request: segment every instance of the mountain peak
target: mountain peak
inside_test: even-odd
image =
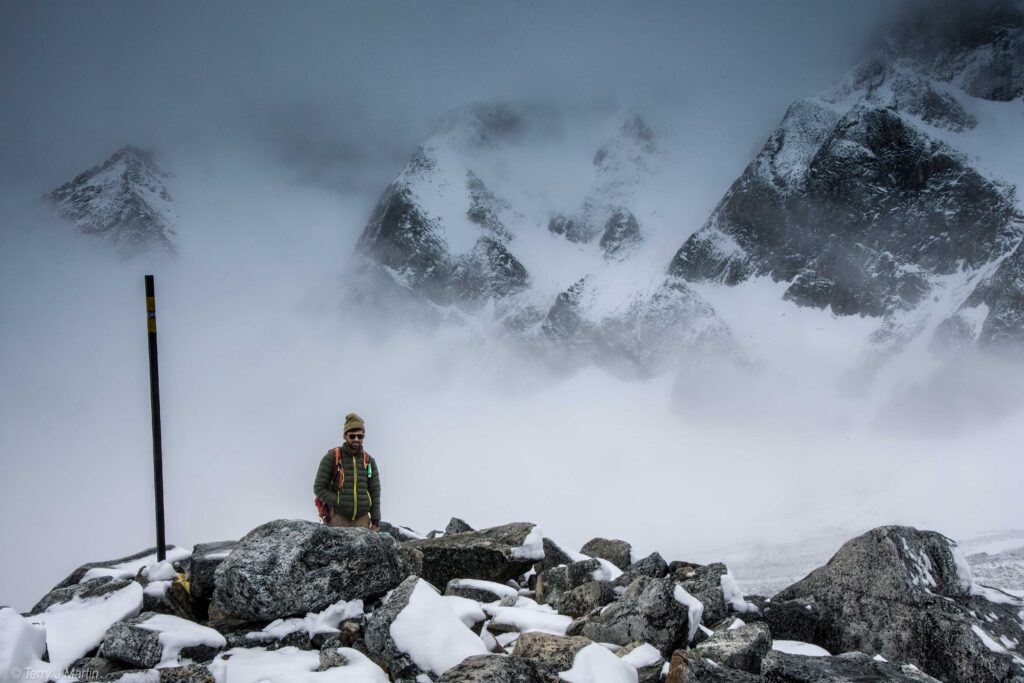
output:
[[[114,244],[123,255],[131,255],[154,247],[170,253],[176,252],[171,238],[175,233],[170,227],[171,218],[174,214],[173,202],[163,182],[171,176],[157,164],[152,150],[126,144],[103,162],[78,175],[71,181],[44,196],[62,217],[78,227],[83,234],[97,235]]]

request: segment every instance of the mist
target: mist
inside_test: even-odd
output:
[[[796,98],[814,93],[846,71],[897,9],[889,3],[789,3],[784,7],[738,2],[702,5],[600,5],[587,12],[571,4],[208,4],[175,8],[134,4],[0,4],[0,83],[6,104],[0,172],[0,408],[2,603],[25,610],[80,563],[126,555],[154,544],[152,463],[143,274],[156,274],[167,538],[179,546],[236,538],[272,518],[315,518],[311,482],[320,456],[340,442],[343,416],[355,410],[367,421],[367,448],[380,464],[384,519],[427,533],[459,515],[476,528],[514,521],[534,521],[553,539],[574,550],[594,536],[626,538],[639,556],[657,550],[669,560],[715,561],[743,546],[849,536],[879,524],[912,524],[959,537],[994,528],[1022,528],[1024,419],[1020,367],[998,359],[970,358],[943,373],[912,357],[878,381],[858,381],[858,352],[878,321],[801,308],[781,299],[783,284],[760,279],[735,288],[700,287],[756,361],[747,366],[628,381],[596,367],[556,374],[512,345],[458,327],[377,335],[371,312],[346,308],[336,296],[356,243],[380,193],[449,110],[484,101],[528,103],[557,112],[552,139],[585,138],[608,113],[629,105],[644,113],[665,149],[676,245],[698,228]],[[38,198],[129,142],[156,148],[178,210],[179,257],[126,260],[50,215]],[[553,168],[549,190],[572,192],[572,178],[559,185]]]

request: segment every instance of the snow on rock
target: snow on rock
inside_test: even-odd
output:
[[[570,683],[637,683],[637,672],[635,668],[617,657],[604,647],[596,643],[587,646],[580,650],[576,655],[571,669],[558,673],[561,679]]]
[[[345,664],[318,671],[321,666],[322,652],[303,650],[294,647],[286,647],[271,651],[260,648],[234,648],[217,656],[208,668],[217,683],[386,683],[390,680],[381,668],[357,650],[346,648],[338,648],[331,651],[343,658]]]
[[[662,659],[660,652],[653,646],[647,643],[642,644],[622,656],[621,660],[636,669],[650,666],[661,661]]]
[[[467,627],[471,627],[478,623],[486,620],[487,616],[477,601],[467,598],[455,595],[444,595],[442,598],[453,612]]]
[[[490,604],[481,606],[491,619],[489,627],[492,632],[503,630],[510,630],[519,632],[536,631],[558,635],[565,635],[567,628],[572,621],[571,617],[528,607],[511,607]]]
[[[745,599],[734,578],[730,573],[725,573],[720,578],[720,582],[725,602],[736,612],[741,613],[754,613],[759,611],[758,607]]]
[[[413,678],[425,672],[437,677],[469,656],[486,653],[487,649],[482,639],[470,630],[429,583],[415,576],[410,576],[391,592],[383,604],[368,617],[365,635],[366,646],[374,656],[386,662],[395,677]]]
[[[545,555],[543,545],[543,533],[540,527],[535,525],[528,534],[520,547],[512,549],[511,554],[512,558],[536,561],[543,560]]]
[[[819,646],[810,643],[788,640],[774,640],[771,646],[773,650],[790,654],[815,657],[823,657],[832,656],[829,651]]]
[[[47,649],[50,663],[60,667],[66,667],[99,645],[108,629],[115,623],[140,614],[143,602],[143,589],[140,584],[132,582],[123,588],[107,594],[90,598],[73,597],[70,601],[53,605],[43,612],[29,617],[30,622],[45,628]]]
[[[279,640],[292,633],[299,631],[304,631],[311,637],[323,633],[333,633],[338,631],[338,627],[341,622],[350,619],[362,618],[363,612],[363,603],[361,599],[347,601],[340,601],[330,606],[321,612],[309,613],[304,617],[281,618],[272,622],[261,630],[248,633],[246,637],[251,640],[258,642],[263,642]]]
[[[162,648],[162,655],[160,659],[160,665],[175,665],[180,663],[181,651],[185,648],[204,646],[211,648],[222,648],[226,646],[226,641],[223,635],[213,629],[173,615],[156,614],[137,624],[139,628],[156,632]]]
[[[678,602],[686,606],[688,611],[688,629],[687,642],[692,641],[700,624],[704,610],[704,605],[698,600],[691,595],[681,585],[676,585],[673,590],[673,598]]]
[[[449,581],[445,589],[445,595],[459,596],[481,602],[494,602],[505,597],[519,595],[517,590],[505,584],[477,579],[454,579]]]

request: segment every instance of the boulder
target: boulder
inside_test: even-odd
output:
[[[518,590],[505,584],[475,579],[453,579],[446,585],[444,594],[448,596],[456,596],[463,597],[483,603],[488,603],[498,601],[510,596],[518,596]]]
[[[122,663],[99,656],[82,657],[68,667],[68,674],[79,681],[86,682],[95,681],[122,671],[126,668]]]
[[[469,531],[473,531],[473,529],[470,525],[460,518],[452,517],[445,529],[444,533],[447,535]]]
[[[571,668],[576,654],[585,647],[593,643],[590,639],[578,636],[561,636],[535,631],[520,634],[516,642],[512,655],[540,662],[553,668],[557,671],[564,671]]]
[[[359,528],[335,528],[305,520],[276,520],[258,527],[244,536],[215,571],[215,586],[211,609],[238,619],[268,620],[320,611],[340,600],[365,599],[382,595],[419,570],[417,554],[385,535]]]
[[[659,553],[655,552],[631,564],[623,570],[623,574],[614,581],[615,586],[626,587],[639,576],[647,576],[653,578],[662,578],[669,574],[668,565]]]
[[[438,679],[438,683],[561,683],[556,671],[548,670],[544,665],[529,659],[516,656],[494,655],[476,655],[468,658],[446,672]]]
[[[1023,674],[1018,662],[1024,654],[1024,628],[1019,619],[1024,600],[974,583],[969,566],[954,542],[939,533],[898,526],[876,528],[846,543],[827,564],[778,594],[772,604],[788,600],[813,598],[820,612],[820,621],[811,641],[834,653],[861,651],[893,662],[910,663],[929,674],[948,681],[1003,682]]]
[[[200,543],[194,547],[188,574],[190,592],[193,601],[194,609],[200,619],[205,619],[207,609],[215,588],[215,571],[237,545],[237,541],[220,541],[222,542]]]
[[[557,612],[576,618],[584,616],[597,608],[602,607],[614,601],[616,596],[614,592],[612,583],[607,581],[592,581],[571,589],[559,596],[557,603]]]
[[[579,634],[598,642],[625,645],[638,640],[652,644],[665,656],[688,641],[691,610],[679,602],[676,583],[670,579],[655,579],[640,576],[622,595],[618,600],[602,608],[599,613],[590,615],[582,620]],[[699,621],[699,611],[695,616]]]
[[[133,582],[128,579],[115,579],[109,576],[99,576],[80,583],[65,584],[67,579],[49,592],[27,612],[27,615],[35,615],[44,612],[53,605],[69,602],[74,598],[83,599],[105,595],[122,589]]]
[[[752,623],[733,628],[724,628],[717,631],[706,640],[697,645],[695,649],[697,656],[709,659],[721,665],[755,674],[760,672],[762,660],[771,647],[772,637],[767,626],[763,623]]]
[[[201,664],[189,664],[184,666],[159,668],[159,683],[215,683],[216,680],[207,667]]]
[[[368,617],[365,632],[366,647],[373,659],[386,663],[394,681],[411,681],[425,675],[430,678],[436,678],[469,656],[486,653],[487,649],[478,635],[471,631],[445,603],[434,587],[418,577],[410,576],[391,592],[385,601]]]
[[[696,570],[703,566],[699,564],[685,561],[680,561],[676,560],[668,563],[668,575],[674,578],[678,581],[683,581],[690,577]]]
[[[664,683],[763,683],[763,679],[757,675],[723,666],[709,659],[702,657],[694,650],[677,650],[672,655]]]
[[[225,638],[217,631],[171,615],[143,613],[136,617],[116,623],[107,630],[99,649],[101,657],[137,667],[152,668],[163,662],[177,662],[181,657],[200,662],[212,660],[227,644]]]
[[[764,683],[857,683],[869,681],[873,683],[940,683],[937,679],[925,674],[912,665],[898,666],[889,662],[881,661],[861,652],[853,652],[831,657],[811,657],[770,651],[764,659],[761,674]],[[957,681],[968,681],[980,683],[981,679],[950,679]]]
[[[729,613],[722,587],[722,577],[729,573],[728,567],[721,563],[714,563],[696,568],[682,580],[677,579],[684,589],[704,605],[703,619],[705,623],[713,624],[725,618]]]
[[[580,549],[580,553],[593,557],[601,558],[609,561],[620,569],[625,570],[632,562],[632,552],[631,545],[627,542],[615,539],[607,539],[598,537],[590,540]]]
[[[418,533],[406,527],[392,524],[382,520],[379,525],[380,531],[389,535],[401,542],[420,540],[424,537]]]
[[[803,642],[817,642],[821,640],[821,614],[817,604],[813,597],[803,597],[787,600],[774,600],[766,604],[761,611],[763,617],[771,632],[774,639],[791,640]]]
[[[543,571],[559,565],[572,563],[573,559],[568,553],[552,540],[546,537],[542,539],[542,545],[544,552],[544,558],[534,565],[534,569],[538,574]]]
[[[55,586],[53,590],[69,587],[81,583],[83,579],[89,580],[98,576],[109,576],[113,578],[129,579],[135,576],[138,570],[152,563],[156,563],[157,548],[153,547],[131,555],[115,559],[84,564],[80,566]],[[167,560],[182,560],[188,557],[188,552],[172,544],[165,547]]]
[[[570,583],[568,565],[560,565],[541,571],[537,576],[535,587],[535,596],[538,603],[545,604],[555,604],[562,594],[573,587]]]
[[[528,523],[513,523],[502,526],[475,531],[468,531],[434,538],[409,541],[403,545],[421,551],[423,560],[421,576],[433,585],[445,586],[453,579],[460,578],[481,579],[502,583],[522,575],[537,561],[543,559],[542,537],[539,527]]]

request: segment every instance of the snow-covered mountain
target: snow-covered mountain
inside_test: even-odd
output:
[[[666,253],[647,239],[667,222],[640,196],[661,163],[653,132],[636,112],[621,112],[606,128],[606,139],[596,147],[581,197],[547,195],[516,172],[534,122],[512,107],[472,107],[451,118],[449,126],[419,147],[394,182],[386,189],[358,243],[359,268],[349,287],[348,297],[418,320],[475,320],[524,343],[568,358],[573,363],[601,362],[633,372],[659,369],[694,347],[733,349],[729,332],[710,305],[678,278],[665,276]]]
[[[169,176],[153,159],[154,152],[126,145],[101,164],[90,169],[45,196],[61,216],[78,227],[82,233],[97,236],[111,243],[124,255],[131,255],[149,249],[154,249],[173,254],[176,250],[172,226],[175,213],[174,204],[164,182]]]
[[[636,112],[621,112],[607,129],[577,192],[545,197],[522,187],[527,174],[508,173],[509,164],[522,163],[532,121],[509,107],[469,109],[454,117],[449,127],[423,144],[384,194],[357,247],[362,264],[349,296],[380,301],[381,291],[405,317],[493,323],[500,332],[552,352],[569,365],[594,362],[645,374],[671,367],[700,348],[744,359],[735,334],[708,300],[708,286],[731,287],[760,276],[785,284],[782,298],[797,305],[878,320],[865,354],[874,365],[914,345],[932,353],[967,347],[1024,347],[1024,217],[1016,185],[1024,181],[1010,141],[1024,141],[1023,96],[1024,13],[1018,7],[989,6],[912,16],[894,29],[869,57],[824,93],[792,103],[775,132],[695,233],[659,208],[668,205],[655,191],[665,163],[655,134]],[[540,171],[546,157],[535,155],[534,168]]]
[[[892,352],[919,338],[932,346],[1024,344],[1024,280],[1020,278],[1024,224],[1010,163],[995,141],[1023,140],[1020,113],[1023,77],[1020,66],[1024,48],[1024,12],[1010,7],[963,7],[951,16],[914,18],[893,31],[879,50],[839,83],[818,96],[794,103],[769,141],[727,193],[703,227],[681,246],[669,271],[690,281],[717,281],[731,286],[759,274],[790,283],[783,296],[803,306],[830,307],[834,314],[878,316],[885,319],[872,341]],[[1005,115],[1018,117],[1005,126]]]

